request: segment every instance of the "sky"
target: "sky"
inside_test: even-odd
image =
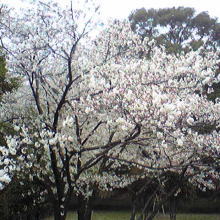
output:
[[[109,16],[114,15],[118,17],[127,17],[130,13],[133,10],[139,8],[145,7],[146,9],[153,8],[160,8],[171,7],[175,6],[176,7],[180,6],[191,7],[195,8],[197,12],[206,11],[208,11],[211,16],[214,17],[218,17],[220,20],[220,1],[218,0],[103,0],[102,3],[102,9],[104,13],[105,14]]]
[[[101,15],[105,18],[127,18],[131,11],[135,9],[145,7],[146,9],[153,8],[158,8],[171,7],[175,6],[176,7],[180,6],[191,7],[195,8],[197,12],[205,11],[209,12],[210,16],[213,17],[218,17],[218,18],[220,22],[220,11],[219,0],[96,0],[101,3],[101,7],[100,12],[101,10]],[[0,0],[0,3],[5,3],[15,7],[22,6],[21,2],[25,2],[25,0]],[[63,3],[66,2],[70,2],[70,0],[56,0]]]

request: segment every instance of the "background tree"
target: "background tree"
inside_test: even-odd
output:
[[[187,52],[192,49],[196,50],[202,45],[206,44],[207,48],[211,48],[216,50],[219,45],[220,35],[219,36],[220,25],[217,20],[217,18],[211,18],[207,12],[202,12],[196,15],[196,11],[192,8],[186,7],[177,7],[179,8],[172,7],[174,8],[156,9],[151,9],[147,10],[143,8],[135,10],[130,14],[129,18],[133,30],[142,36],[142,38],[147,37],[156,40],[157,44],[165,46],[168,52],[177,54],[183,51]]]
[[[0,105],[1,105],[3,100],[2,99],[4,94],[10,93],[14,91],[18,88],[19,84],[19,78],[11,75],[9,74],[6,66],[6,62],[5,55],[1,47],[0,49]],[[12,132],[12,128],[10,128],[10,124],[3,120],[4,121],[0,121],[0,143],[1,145],[6,142],[4,142],[4,133],[8,131],[8,133]],[[7,8],[3,6],[0,6],[0,23],[1,25],[1,21],[4,19],[5,11],[7,11]]]

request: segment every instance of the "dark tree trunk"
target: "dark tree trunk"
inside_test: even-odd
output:
[[[151,220],[155,217],[154,216],[153,214],[150,215],[154,217],[152,219],[149,217],[148,219],[148,214],[149,208],[151,205],[153,201],[153,200],[157,193],[157,189],[145,200],[144,201],[144,207],[142,209],[141,214],[138,219],[138,220],[142,220],[142,219],[147,220]],[[153,208],[153,212],[154,214],[154,210]]]
[[[40,214],[38,210],[35,212],[34,219],[36,220],[40,220]]]
[[[173,196],[172,196],[169,201],[169,206],[170,216],[170,220],[176,220],[176,198]]]
[[[60,211],[58,211],[58,210],[54,212],[54,220],[65,220],[66,218],[66,216],[61,214]]]
[[[26,216],[26,220],[31,220],[32,218],[31,213],[27,213]]]
[[[89,200],[85,200],[83,197],[79,196],[78,199],[78,207],[77,212],[78,216],[78,220],[91,220],[92,216],[92,210],[91,201]]]
[[[137,203],[136,198],[133,198],[132,201],[132,209],[131,213],[130,220],[135,220],[136,218],[137,207]]]
[[[65,220],[66,218],[66,212],[65,208],[61,208],[61,206],[56,204],[53,208],[54,208],[54,220]]]

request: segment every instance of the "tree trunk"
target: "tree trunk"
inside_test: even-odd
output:
[[[148,211],[151,204],[154,198],[157,193],[157,190],[156,190],[146,199],[148,200],[144,201],[144,206],[141,212],[141,214],[138,219],[139,220],[143,220],[141,219],[147,220],[151,220],[150,218],[148,219]],[[155,204],[155,202],[153,205],[154,208]],[[154,209],[153,207],[153,211],[154,213]]]
[[[136,198],[133,198],[132,201],[132,210],[130,218],[130,220],[135,220],[136,218],[136,213],[137,209]]]
[[[39,211],[36,211],[35,214],[35,220],[40,220],[40,216]]]
[[[170,220],[176,220],[176,198],[173,196],[172,196],[169,201]]]
[[[60,211],[55,211],[54,214],[54,220],[65,220],[66,218],[66,216],[61,214]]]
[[[54,220],[65,220],[66,218],[66,212],[65,208],[61,208],[61,206],[56,204],[55,206],[54,204]]]
[[[1,209],[3,210],[3,218],[7,220],[10,219],[9,214],[9,207],[7,195],[6,193],[3,193],[2,200],[2,205]]]
[[[78,207],[77,212],[78,216],[78,220],[91,220],[92,216],[92,210],[91,201],[89,200],[84,199],[83,197],[79,196],[78,199]]]

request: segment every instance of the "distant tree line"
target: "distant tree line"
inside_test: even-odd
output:
[[[196,50],[203,45],[205,45],[207,49],[216,50],[220,45],[220,24],[217,18],[212,18],[207,12],[203,12],[197,13],[194,8],[186,7],[174,7],[172,8],[154,9],[150,9],[146,10],[145,8],[137,9],[132,12],[129,17],[131,24],[132,29],[137,33],[143,38],[147,37],[156,41],[157,45],[161,45],[165,47],[168,53],[173,53],[177,54],[183,52],[187,52],[191,50]]]

